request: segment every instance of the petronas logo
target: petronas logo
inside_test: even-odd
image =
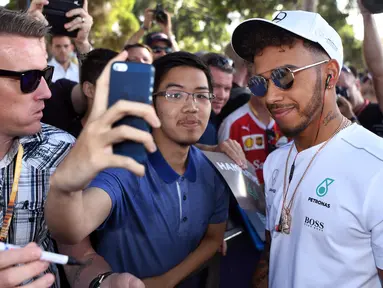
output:
[[[328,190],[328,188],[334,181],[334,180],[330,178],[327,178],[324,180],[317,186],[316,191],[317,196],[322,197],[323,197],[327,194]]]

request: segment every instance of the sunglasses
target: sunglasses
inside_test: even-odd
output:
[[[329,60],[324,60],[319,62],[306,66],[292,70],[291,68],[287,67],[283,67],[277,68],[271,71],[271,75],[269,79],[259,75],[254,76],[249,79],[248,83],[248,87],[251,91],[253,95],[260,97],[265,96],[268,90],[268,81],[271,79],[275,86],[282,90],[289,90],[293,85],[296,72],[297,73],[316,66],[329,62]]]
[[[225,69],[232,68],[233,62],[231,59],[220,56],[215,56],[217,57],[213,57],[207,60],[207,65],[215,66],[216,67]]]
[[[48,85],[50,85],[54,71],[54,67],[48,66],[43,70],[31,70],[20,72],[4,70],[0,70],[0,77],[14,78],[20,80],[20,88],[22,92],[26,94],[34,92],[38,87],[41,81],[42,76],[44,78]]]
[[[172,52],[172,48],[170,47],[160,47],[156,46],[152,48],[153,53],[159,53],[163,51],[165,51],[166,54],[168,54]]]

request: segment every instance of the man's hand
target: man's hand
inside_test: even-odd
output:
[[[132,275],[128,273],[123,273],[119,274],[115,273],[117,274],[113,274],[106,278],[106,280],[102,282],[100,288],[147,288],[141,280]]]
[[[66,29],[70,32],[79,29],[77,36],[74,40],[77,48],[85,51],[80,51],[80,53],[86,53],[90,51],[89,34],[93,24],[93,20],[92,16],[88,12],[88,1],[84,0],[83,8],[74,9],[66,13],[66,17],[70,18],[72,17],[76,17],[75,19],[68,23],[64,25]]]
[[[337,101],[337,102],[339,109],[343,116],[344,116],[348,119],[355,117],[355,115],[353,111],[351,103],[345,98],[341,96],[340,95]]]
[[[24,248],[0,252],[0,286],[3,288],[8,288],[19,287],[22,283],[35,277],[47,270],[49,263],[45,262],[39,260],[42,252],[40,248],[34,243],[30,243]],[[47,274],[28,285],[22,287],[44,288],[49,287],[53,284],[55,279],[52,274]],[[19,264],[24,264],[21,266],[15,266]]]
[[[167,21],[164,23],[158,23],[163,33],[164,33],[169,36],[173,35],[172,34],[172,29],[171,14],[167,11],[164,10],[164,12],[167,16]]]
[[[145,288],[174,288],[175,285],[172,285],[169,280],[165,277],[166,273],[165,275],[154,277],[143,279],[143,283],[145,284]]]
[[[218,145],[214,148],[213,152],[219,152],[224,153],[229,157],[238,165],[243,169],[247,169],[247,161],[244,153],[241,146],[240,145],[236,140],[228,139]]]
[[[152,26],[153,20],[153,10],[149,8],[145,9],[144,15],[144,19],[143,26],[149,30]]]
[[[114,123],[126,116],[134,116],[142,118],[150,125],[156,128],[160,126],[160,121],[157,116],[154,109],[151,105],[121,100],[107,110],[111,65],[116,61],[126,61],[128,53],[124,51],[110,61],[97,81],[95,97],[89,119],[72,150],[59,166],[51,179],[52,186],[62,191],[82,191],[98,173],[107,168],[113,167],[126,169],[137,175],[143,176],[145,172],[144,166],[136,162],[132,158],[113,154],[113,144],[128,140],[143,144],[149,152],[154,152],[156,148],[152,135],[149,133],[126,125],[122,125],[117,127],[112,127]]]
[[[362,1],[360,0],[358,0],[358,4],[360,11],[362,15],[371,15],[370,11],[366,9],[362,3]]]
[[[42,22],[47,26],[49,25],[42,12],[44,6],[49,4],[49,1],[47,0],[33,0],[27,12],[29,15],[33,17],[37,20]]]

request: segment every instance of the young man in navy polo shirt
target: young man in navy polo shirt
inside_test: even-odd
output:
[[[141,278],[147,287],[174,287],[215,254],[223,239],[228,211],[228,190],[213,167],[205,157],[202,152],[193,146],[203,134],[209,119],[213,99],[211,77],[208,69],[198,57],[186,52],[177,52],[165,56],[155,61],[154,106],[161,124],[161,128],[154,128],[152,134],[158,149],[148,157],[145,167],[145,174],[138,164],[109,152],[113,140],[103,147],[95,148],[94,144],[99,138],[108,139],[106,133],[111,129],[109,137],[122,140],[123,136],[116,137],[119,128],[111,128],[110,121],[116,121],[124,115],[129,114],[122,106],[111,114],[112,108],[101,115],[96,125],[86,126],[75,147],[57,172],[53,177],[46,212],[49,227],[58,240],[72,244],[81,241],[94,231],[97,236],[95,247],[98,255],[88,255],[85,248],[80,252],[87,255],[89,266],[78,281],[78,287],[87,287],[93,279],[104,281],[113,287],[127,287],[114,285],[129,273]],[[126,126],[130,135],[138,135],[136,140],[144,143],[149,150],[154,150],[154,145],[145,133]],[[142,108],[141,116],[154,126],[155,119],[141,103],[127,103]],[[104,170],[88,185],[89,181],[103,168],[116,166],[128,169],[115,168]],[[95,102],[94,110],[100,112],[99,104]],[[109,162],[103,158],[107,153],[111,154]],[[99,160],[94,162],[96,154]],[[116,273],[109,276],[109,271]]]

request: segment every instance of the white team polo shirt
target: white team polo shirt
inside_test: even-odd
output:
[[[267,219],[266,228],[271,234],[269,288],[326,288],[330,287],[343,288],[382,288],[376,268],[383,269],[383,139],[373,134],[359,125],[355,124],[338,133],[317,156],[308,171],[297,191],[291,213],[292,217],[291,233],[286,235],[274,230],[280,219],[283,197],[283,181],[288,150],[294,145],[288,164],[287,178],[297,151],[294,144],[290,143],[278,149],[267,158],[264,167],[264,174],[267,209]],[[294,172],[286,202],[290,200],[294,190],[313,156],[322,144],[298,153]]]

